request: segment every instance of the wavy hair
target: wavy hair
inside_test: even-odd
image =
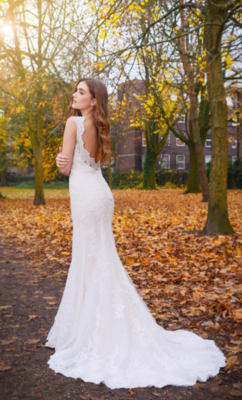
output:
[[[85,82],[87,85],[92,96],[92,98],[96,98],[96,104],[92,107],[95,124],[97,128],[98,134],[98,150],[101,154],[101,158],[100,163],[108,162],[109,163],[112,156],[111,145],[111,137],[109,136],[110,128],[109,115],[108,98],[108,94],[107,89],[105,84],[98,80],[93,78],[81,78],[75,85],[72,93],[70,97],[70,104],[67,110],[65,115],[67,120],[71,115],[78,116],[83,116],[80,110],[73,109],[72,106],[73,94],[77,91],[77,87],[80,82]]]

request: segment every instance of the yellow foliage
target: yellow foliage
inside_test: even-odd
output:
[[[233,64],[233,60],[232,62],[230,55],[228,54],[225,59],[225,60],[227,67],[229,67]]]

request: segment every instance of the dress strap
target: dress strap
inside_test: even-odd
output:
[[[73,118],[76,124],[77,128],[77,135],[78,137],[83,135],[85,129],[83,121],[86,118],[82,116],[73,116],[70,118]]]

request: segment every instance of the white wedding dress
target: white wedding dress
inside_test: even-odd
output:
[[[205,381],[219,372],[219,368],[225,366],[225,357],[212,340],[206,340],[191,332],[184,330],[168,331],[159,326],[133,284],[118,255],[112,230],[112,220],[114,209],[114,201],[112,192],[102,175],[100,166],[84,147],[83,137],[85,117],[73,117],[77,126],[77,136],[69,182],[72,218],[73,224],[72,259],[59,308],[47,337],[46,347],[55,348],[55,353],[51,355],[48,363],[51,369],[68,377],[80,378],[84,381],[98,384],[102,382],[111,389],[154,386],[160,388],[167,385],[186,386],[193,385],[198,381]]]

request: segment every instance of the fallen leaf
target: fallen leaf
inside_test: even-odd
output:
[[[229,342],[237,345],[242,345],[242,340],[232,340]]]
[[[232,312],[233,316],[236,321],[242,321],[242,309],[235,309],[237,310],[232,310]]]
[[[29,323],[29,321],[34,319],[38,316],[36,315],[29,315],[28,318],[29,318],[28,321]]]
[[[196,302],[197,301],[201,298],[200,297],[199,293],[195,292],[193,292],[193,298]]]
[[[199,383],[198,381],[196,384],[192,386],[195,390],[196,389],[204,388],[204,383]]]
[[[126,264],[132,264],[136,261],[133,259],[127,258],[126,260]]]
[[[238,359],[237,354],[236,356],[232,356],[227,359],[226,362],[225,370],[226,370],[234,366],[236,363]]]
[[[20,340],[19,339],[18,337],[12,337],[11,339],[7,340],[3,340],[1,341],[2,345],[8,345],[16,341],[16,340]]]
[[[237,382],[239,383],[235,383],[234,382],[233,387],[237,389],[242,389],[242,382]]]
[[[39,339],[30,339],[32,340],[28,340],[27,343],[30,344],[35,344],[39,342],[41,340]]]
[[[2,361],[1,363],[0,361],[0,371],[6,371],[12,368],[11,366],[7,365]]]
[[[206,327],[207,326],[211,326],[212,325],[213,326],[214,325],[212,321],[205,321],[201,323],[201,325]]]
[[[209,390],[210,391],[213,393],[219,392],[221,390],[219,386],[213,386],[215,387],[210,387]]]
[[[242,397],[242,391],[238,390],[233,390],[229,392],[229,394],[235,397]]]

